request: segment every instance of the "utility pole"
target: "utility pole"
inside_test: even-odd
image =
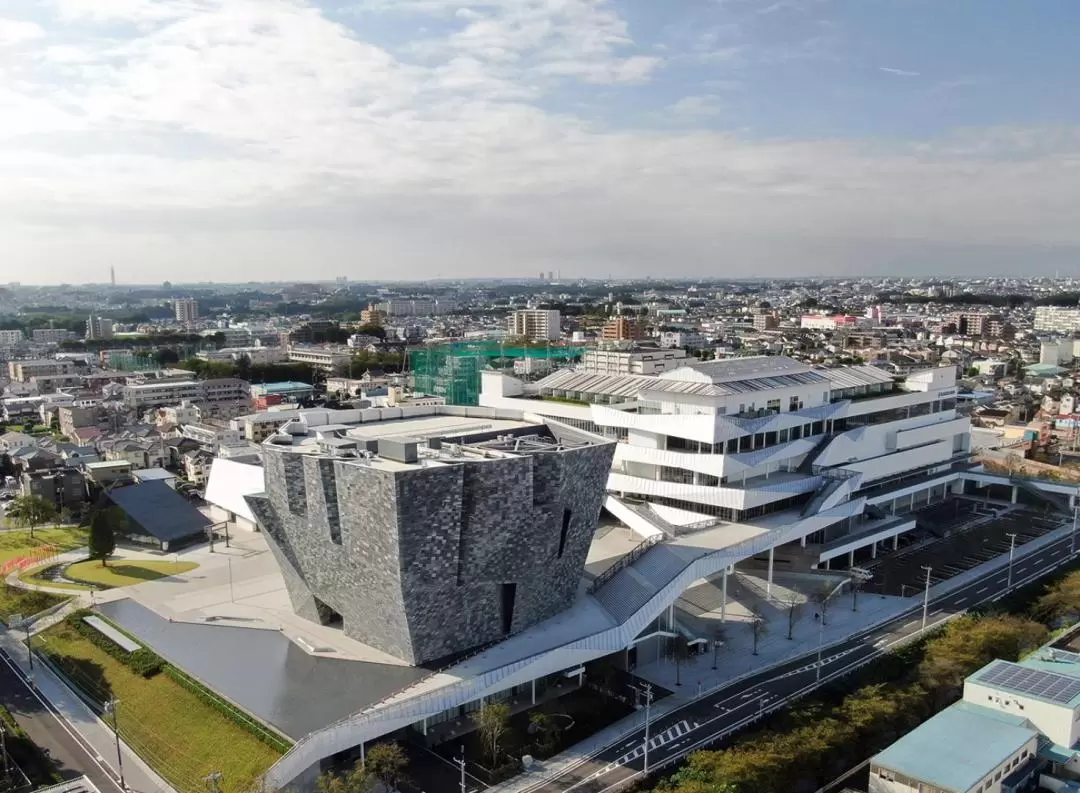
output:
[[[466,770],[465,753],[464,744],[461,747],[461,755],[456,761],[460,770],[460,793],[467,793],[466,788]]]
[[[221,772],[217,771],[213,771],[207,776],[204,779],[212,793],[220,793],[220,783],[223,776]]]
[[[126,789],[122,761],[122,756],[119,736],[117,719],[118,715],[117,708],[120,700],[114,697],[107,701],[104,706],[105,712],[111,714],[117,757],[117,765],[120,784],[121,789]]]
[[[1070,555],[1075,555],[1076,551],[1076,538],[1078,519],[1078,514],[1080,514],[1080,488],[1078,488],[1077,493],[1074,497],[1073,506],[1073,524],[1070,542]]]
[[[925,630],[927,623],[929,599],[930,579],[932,567],[928,566],[922,566],[922,569],[926,570],[926,578],[924,594],[924,599],[921,630]]]
[[[645,717],[644,746],[643,775],[647,775],[648,770],[649,733],[651,704],[653,697],[652,685],[646,682],[643,686],[645,694],[645,707],[646,713]]]
[[[0,753],[3,757],[4,779],[6,785],[10,783],[10,775],[8,755],[6,749],[6,730],[2,723],[0,726]]]
[[[235,602],[233,587],[233,580],[231,564],[231,557],[227,558],[228,579],[230,595],[230,601]]]
[[[1015,547],[1015,542],[1017,535],[1014,533],[1008,533],[1007,535],[1010,539],[1010,545],[1009,560],[1007,578],[1007,590],[1012,588],[1013,571],[1013,567]]]
[[[820,684],[822,663],[823,635],[824,621],[820,620],[818,623],[819,631],[819,639],[817,651],[817,657],[815,682]]]
[[[29,666],[29,670],[32,674],[34,667],[33,660],[32,639],[30,627],[30,623],[28,619],[24,619],[22,625],[26,633],[26,641],[28,653]]]

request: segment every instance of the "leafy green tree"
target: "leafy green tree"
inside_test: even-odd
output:
[[[392,742],[375,744],[367,750],[364,764],[360,770],[369,776],[379,780],[390,790],[396,790],[398,783],[401,779],[408,764],[408,760],[403,749],[398,743]],[[352,789],[348,793],[366,793],[366,788]]]
[[[491,761],[494,765],[498,758],[502,740],[509,726],[510,708],[505,703],[497,702],[487,702],[477,714],[476,719],[482,741],[489,755]]]
[[[56,508],[53,502],[38,496],[26,495],[14,499],[8,511],[8,518],[17,526],[29,529],[30,538],[33,538],[35,528],[53,519],[57,513]]]
[[[96,512],[92,518],[88,541],[90,559],[99,559],[103,567],[107,565],[107,559],[114,552],[116,543],[115,537],[122,514],[114,509],[101,509]]]

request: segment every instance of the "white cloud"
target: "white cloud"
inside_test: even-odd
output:
[[[0,47],[11,45],[21,44],[45,37],[45,30],[35,23],[26,21],[0,17]]]
[[[531,272],[560,262],[561,270],[659,272],[760,273],[762,267],[843,266],[876,250],[938,250],[963,245],[1080,246],[1072,209],[1080,198],[1080,135],[1068,128],[973,130],[924,144],[752,139],[692,128],[722,109],[714,94],[686,95],[668,110],[686,123],[658,131],[613,128],[549,108],[547,92],[566,83],[619,85],[647,80],[664,63],[636,51],[627,28],[608,2],[576,0],[394,1],[384,13],[398,13],[403,6],[444,17],[455,32],[427,41],[404,61],[304,4],[290,0],[212,0],[113,4],[53,0],[58,13],[87,32],[15,57],[19,71],[0,74],[0,215],[8,263],[47,263],[54,278],[78,279],[84,261],[154,262],[219,279],[345,273],[346,262],[371,261],[375,276]],[[136,21],[137,32],[121,41],[102,37],[103,5],[113,21]],[[64,227],[63,241],[39,230]]]
[[[889,67],[879,67],[879,70],[883,72],[899,76],[910,77],[920,76],[922,74],[917,71],[913,71]]]
[[[717,95],[698,95],[683,97],[671,105],[670,111],[677,116],[687,118],[699,118],[719,115],[724,107],[722,101]]]

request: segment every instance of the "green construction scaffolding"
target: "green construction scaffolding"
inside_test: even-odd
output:
[[[447,405],[478,406],[481,386],[481,371],[488,369],[511,372],[517,359],[536,359],[549,361],[556,365],[580,360],[584,348],[561,345],[507,346],[494,342],[456,342],[448,344],[426,347],[409,351],[408,357],[416,392],[445,398]]]

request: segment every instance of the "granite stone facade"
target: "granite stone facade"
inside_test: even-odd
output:
[[[307,455],[268,446],[265,451],[266,493],[248,499],[282,571],[295,611],[306,618],[325,622],[339,618],[347,635],[416,665],[459,654],[529,627],[569,607],[576,596],[601,507],[615,444],[601,443],[504,458],[460,460],[447,465],[384,467],[353,459]]]

